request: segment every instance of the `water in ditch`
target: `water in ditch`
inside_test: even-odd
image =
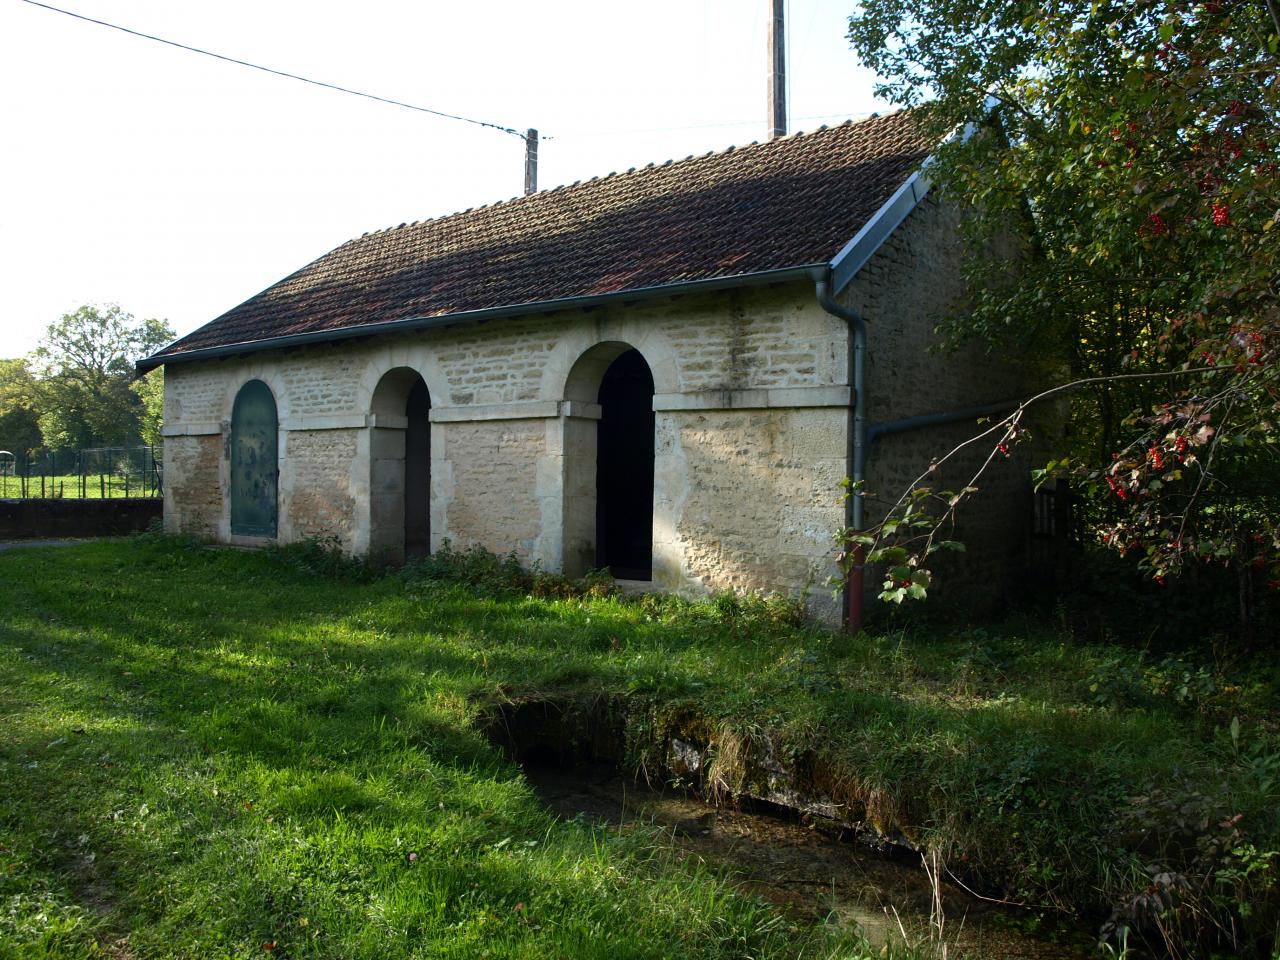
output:
[[[635,824],[651,824],[668,831],[681,855],[702,859],[713,868],[726,871],[743,890],[769,900],[797,921],[857,924],[874,944],[904,937],[914,942],[930,938],[933,890],[923,866],[914,854],[887,855],[856,842],[841,841],[786,815],[710,806],[687,794],[652,790],[623,776],[608,764],[570,768],[525,761],[525,775],[549,808],[564,818],[580,817],[625,831]],[[1098,956],[1089,930],[1023,910],[1014,910],[970,895],[952,882],[942,884],[943,934],[950,957],[1074,960]]]

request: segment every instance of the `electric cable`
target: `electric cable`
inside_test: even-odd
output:
[[[133,36],[154,41],[187,51],[279,76],[296,80],[331,90],[448,119],[465,122],[482,127],[493,129],[524,139],[524,134],[512,128],[372,94],[253,63],[153,35],[116,24],[93,18],[34,0],[22,0],[22,2],[84,21],[117,30]]]

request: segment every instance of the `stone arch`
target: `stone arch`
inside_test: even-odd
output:
[[[606,322],[587,332],[566,332],[554,349],[544,370],[540,396],[546,400],[580,399],[592,389],[592,372],[604,373],[598,366],[603,360],[605,368],[618,354],[609,355],[616,349],[636,349],[644,358],[652,373],[657,394],[678,393],[679,370],[677,351],[665,335],[649,326],[626,322]],[[587,402],[596,402],[593,396]]]
[[[277,537],[279,518],[279,418],[275,394],[263,380],[254,378],[242,384],[235,394],[230,415],[229,456],[229,484],[228,495],[231,533],[236,536]]]
[[[235,401],[244,385],[253,380],[262,381],[271,392],[275,401],[278,421],[283,424],[291,415],[291,399],[283,379],[280,375],[275,364],[260,361],[236,365],[234,374],[228,377],[221,407],[223,413],[222,418],[228,425],[232,417]]]
[[[369,397],[370,424],[369,555],[382,562],[397,563],[407,558],[428,554],[430,547],[430,527],[431,397],[427,382],[416,369],[400,365],[387,371],[379,378]]]
[[[623,341],[609,340],[593,345],[580,355],[566,376],[564,399],[570,401],[564,436],[565,497],[564,512],[565,571],[573,576],[593,567],[607,567],[619,579],[652,580],[655,438],[653,403],[655,388],[653,370],[642,352]]]
[[[432,408],[447,405],[448,395],[446,378],[432,352],[424,345],[401,344],[382,347],[370,356],[361,373],[357,388],[356,401],[357,409],[373,412],[374,398],[385,376],[391,371],[403,368],[415,372],[426,384]]]

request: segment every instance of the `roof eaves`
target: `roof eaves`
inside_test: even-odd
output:
[[[458,325],[516,315],[545,313],[640,299],[652,299],[680,294],[706,292],[736,287],[755,286],[801,279],[815,280],[826,274],[828,263],[815,263],[738,275],[677,282],[605,293],[510,305],[425,317],[407,317],[399,320],[322,330],[202,348],[171,354],[158,353],[138,361],[135,366],[138,376],[164,365],[221,358],[242,354],[346,340],[378,334],[407,332]]]

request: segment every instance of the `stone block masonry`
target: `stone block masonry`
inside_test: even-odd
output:
[[[1001,356],[987,352],[981,343],[944,351],[934,327],[944,316],[962,311],[965,304],[959,210],[930,197],[921,203],[852,282],[842,298],[865,317],[870,327],[867,406],[869,423],[878,424],[1030,397],[1052,381],[1055,372],[1036,358]],[[942,538],[964,542],[966,553],[940,555],[932,566],[939,575],[937,592],[967,606],[990,607],[1011,591],[1021,563],[1032,506],[1030,472],[1057,426],[1055,410],[1034,411],[1026,422],[1037,442],[1017,446],[1011,458],[998,457],[977,483],[981,491],[959,507],[956,526],[945,531]],[[931,464],[989,425],[975,419],[885,436],[874,443],[869,457],[867,521],[874,524]],[[960,490],[971,482],[997,442],[995,438],[966,448],[926,481],[933,490]],[[989,250],[987,255],[1013,261],[1018,251],[1009,238]],[[882,586],[877,570],[865,578],[869,605]]]
[[[832,533],[845,522],[840,482],[850,472],[850,336],[845,323],[821,310],[808,281],[505,319],[213,361],[172,364],[166,372],[166,527],[230,542],[267,542],[231,536],[229,503],[231,422],[236,393],[250,380],[262,380],[275,397],[279,422],[279,541],[332,537],[348,552],[402,556],[408,498],[430,498],[430,544],[474,545],[576,575],[596,564],[599,510],[596,464],[601,380],[615,359],[630,348],[640,352],[653,378],[654,433],[635,440],[653,446],[652,560],[654,587],[692,595],[726,588],[808,594],[813,611],[831,621],[837,614],[824,581],[834,572]],[[872,418],[882,420],[1019,396],[1034,371],[978,352],[947,356],[931,352],[935,319],[961,302],[962,282],[954,211],[929,200],[919,206],[845,292],[871,323],[870,398]],[[406,489],[407,390],[420,376],[430,396],[429,479],[422,490]],[[872,476],[887,494],[943,437],[922,435],[876,446]],[[992,510],[1015,514],[1012,487],[994,496]]]

